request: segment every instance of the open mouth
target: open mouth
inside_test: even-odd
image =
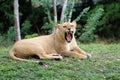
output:
[[[73,35],[73,31],[69,31],[65,32],[65,38],[68,43],[70,43],[72,41]]]

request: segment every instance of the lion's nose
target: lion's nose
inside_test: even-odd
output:
[[[72,29],[68,28],[66,32],[70,32],[71,33],[72,32],[73,33]]]
[[[68,27],[68,31],[71,31],[70,27],[69,29]]]

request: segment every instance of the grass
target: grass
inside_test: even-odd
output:
[[[35,63],[27,62],[22,62],[10,59],[8,53],[10,49],[10,47],[0,47],[0,80],[38,80],[120,80],[120,44],[80,44],[80,47],[86,51],[91,53],[92,54],[92,58],[90,59],[82,60],[72,57],[65,57],[62,61],[48,60],[43,60],[43,63],[44,61],[46,65],[44,66],[39,65]]]

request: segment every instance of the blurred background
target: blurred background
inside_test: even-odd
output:
[[[18,0],[19,8],[19,18],[21,37],[22,39],[26,38],[30,38],[35,37],[41,35],[50,34],[53,30],[55,28],[55,24],[57,23],[61,23],[67,21],[71,21],[71,22],[75,20],[77,23],[77,31],[75,35],[75,38],[76,36],[78,42],[85,43],[98,42],[115,43],[119,43],[120,39],[120,0]],[[10,45],[14,43],[16,39],[15,38],[16,31],[15,26],[14,10],[15,8],[14,4],[14,0],[0,0],[0,45],[5,46]],[[63,20],[60,18],[64,15],[65,16]],[[57,16],[57,20],[56,22],[54,18],[56,16]],[[63,6],[67,6],[66,7],[64,11]],[[56,13],[55,10],[55,6],[56,8]],[[67,1],[66,3],[64,2]],[[55,2],[56,4],[53,3]],[[62,13],[63,11],[63,15]]]

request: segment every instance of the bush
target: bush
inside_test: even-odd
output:
[[[53,22],[52,23],[48,23],[46,22],[42,27],[41,29],[45,32],[42,33],[49,34],[53,31],[53,28],[55,28],[55,26]]]
[[[114,37],[118,39],[120,39],[120,34],[119,36],[120,32],[120,26],[119,28],[120,22],[120,3],[118,2],[112,2],[114,3],[104,5],[104,12],[105,12],[98,24],[98,31],[99,29],[98,34],[99,36],[105,38],[103,37],[108,38],[114,38]]]
[[[104,12],[103,7],[104,6],[97,6],[97,7],[90,11],[87,17],[88,18],[86,23],[83,27],[79,26],[78,26],[77,30],[78,29],[77,33],[78,31],[77,36],[79,36],[78,39],[79,41],[84,42],[91,42],[96,40],[98,36],[95,34],[95,32],[97,28],[96,28],[98,24],[99,20],[103,14],[103,10]]]
[[[30,33],[30,29],[32,25],[31,26],[30,21],[26,20],[22,25],[21,31],[24,35],[28,35],[26,34]]]
[[[15,40],[15,31],[14,27],[9,27],[8,32],[7,30],[7,34],[0,34],[0,42],[3,42],[1,43],[0,44],[0,45],[5,46],[7,46],[13,44]]]
[[[27,39],[39,36],[37,33],[34,33],[30,35],[26,35],[25,38],[26,39]]]

